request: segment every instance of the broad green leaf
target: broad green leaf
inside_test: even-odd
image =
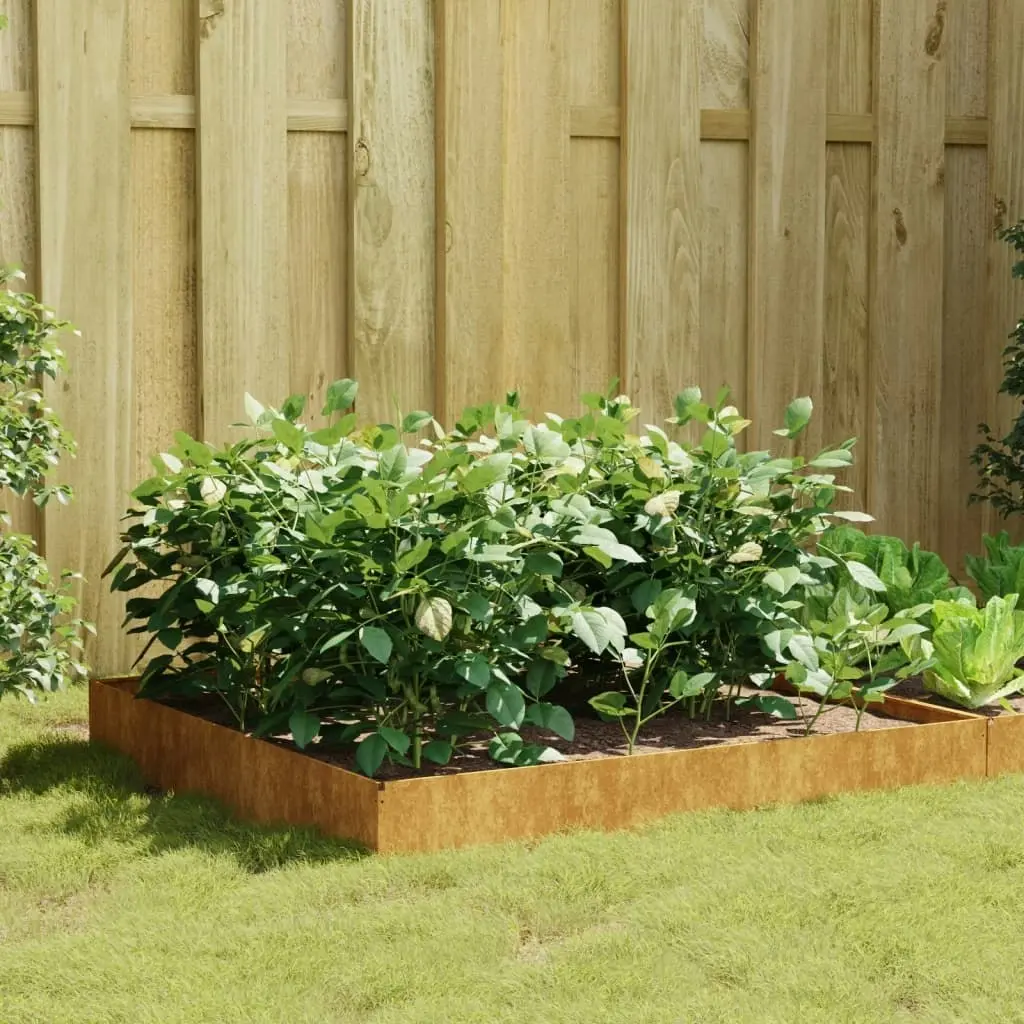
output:
[[[382,664],[388,664],[392,653],[393,644],[390,636],[384,629],[372,626],[364,626],[360,631],[360,642],[370,655]]]
[[[377,731],[391,749],[400,755],[404,756],[408,751],[411,744],[411,740],[404,732],[390,727],[380,726]]]
[[[452,627],[452,608],[449,602],[444,598],[435,596],[421,600],[415,614],[415,623],[421,632],[434,640],[441,641],[447,637]]]
[[[802,570],[795,566],[790,566],[771,571],[764,576],[764,584],[781,595],[786,595],[801,579],[803,575]]]
[[[183,462],[174,455],[170,453],[164,452],[159,456],[168,470],[176,474],[181,472],[183,468]]]
[[[737,706],[752,707],[773,717],[785,720],[796,720],[799,716],[797,709],[793,703],[782,696],[768,695],[758,695],[737,701]]]
[[[211,579],[205,578],[199,578],[195,581],[196,589],[205,596],[211,604],[215,605],[219,603],[220,593],[220,589],[216,582]]]
[[[614,718],[624,718],[636,716],[636,710],[627,707],[627,700],[624,694],[613,691],[608,691],[590,698],[588,702],[593,709],[602,715]]]
[[[583,549],[585,554],[606,569],[612,568],[613,563],[613,558],[601,548],[594,546],[588,546]]]
[[[841,468],[851,466],[854,460],[852,452],[845,449],[838,449],[823,452],[810,462],[809,465],[815,468]]]
[[[298,393],[288,397],[283,404],[281,410],[282,415],[287,419],[294,422],[299,419],[302,415],[306,405],[306,394]]]
[[[204,477],[200,485],[200,494],[204,502],[209,505],[214,505],[220,503],[226,495],[227,491],[227,487],[221,480],[211,477]]]
[[[316,715],[303,709],[292,711],[289,721],[289,727],[293,741],[299,749],[303,749],[318,735],[321,724],[320,718]]]
[[[400,555],[396,564],[398,571],[405,572],[410,570],[422,563],[429,553],[433,543],[428,539],[421,542],[411,549]]]
[[[530,706],[526,712],[524,721],[546,730],[553,732],[571,743],[575,735],[575,727],[571,715],[562,707],[547,703],[538,703]]]
[[[558,679],[558,669],[555,663],[542,657],[534,659],[531,663],[525,679],[527,691],[535,698],[539,700],[554,688]]]
[[[292,452],[298,452],[302,450],[306,436],[305,431],[287,419],[277,418],[272,422],[272,431],[275,437]]]
[[[852,579],[866,590],[878,593],[886,593],[886,586],[872,570],[864,564],[853,559],[845,560],[846,567]]]
[[[491,614],[491,604],[486,598],[479,594],[467,594],[460,598],[459,606],[467,612],[474,621],[481,622],[486,622]]]
[[[456,673],[468,682],[481,689],[487,686],[491,677],[491,669],[488,660],[482,653],[476,652],[461,659],[456,665]]]
[[[511,645],[522,649],[532,648],[544,642],[548,635],[548,624],[546,616],[542,614],[532,616],[514,630],[510,638]]]
[[[423,746],[422,751],[422,756],[428,760],[439,765],[443,766],[448,764],[453,754],[453,748],[450,742],[439,740],[432,740]]]
[[[651,578],[637,585],[630,593],[630,600],[635,610],[643,615],[659,597],[662,590],[662,583],[657,579]]]
[[[406,433],[414,433],[420,431],[432,421],[433,417],[429,412],[420,410],[409,413],[405,416],[402,422],[402,431]]]
[[[325,416],[335,412],[344,412],[354,404],[358,391],[358,382],[344,378],[329,385],[326,395],[326,403],[322,411]]]
[[[571,619],[573,632],[583,644],[596,654],[600,654],[610,647],[620,651],[625,645],[626,627],[620,616],[611,609],[600,609],[588,608],[572,612]]]
[[[562,559],[556,553],[549,551],[537,551],[527,554],[524,560],[524,568],[527,573],[539,576],[548,576],[556,578],[561,578],[564,566]]]
[[[356,747],[355,760],[358,767],[365,775],[372,777],[376,774],[387,753],[388,745],[385,739],[378,734],[374,733],[364,738]]]
[[[672,697],[678,699],[684,699],[701,695],[715,681],[715,675],[711,673],[702,673],[691,676],[682,671],[677,671],[673,676],[669,685],[669,691]]]
[[[488,687],[486,697],[486,706],[488,711],[501,726],[518,728],[524,720],[526,707],[523,695],[517,686],[511,683],[495,679]]]
[[[405,473],[408,465],[408,452],[404,445],[397,445],[379,454],[378,471],[381,480],[391,482],[398,482]]]
[[[809,671],[817,671],[820,666],[819,656],[813,640],[809,635],[802,633],[795,633],[788,642],[788,649],[797,662],[802,665]]]
[[[786,410],[784,421],[784,429],[775,432],[778,434],[789,438],[795,438],[804,430],[810,421],[813,410],[813,403],[810,397],[800,397],[790,403]]]
[[[329,638],[321,647],[319,652],[324,653],[342,644],[352,637],[356,631],[353,629],[342,631]]]

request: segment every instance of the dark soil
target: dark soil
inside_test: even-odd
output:
[[[725,702],[719,702],[713,708],[710,720],[692,719],[679,712],[670,713],[648,723],[641,731],[634,753],[638,755],[660,752],[804,737],[807,724],[821,705],[811,699],[784,697],[801,710],[805,720],[782,720],[755,710],[732,708],[727,721]],[[571,743],[553,734],[529,727],[522,730],[523,741],[551,747],[569,760],[622,756],[628,752],[621,726],[615,722],[603,722],[577,706],[573,708],[577,735]],[[425,763],[420,772],[398,765],[383,764],[376,777],[382,781],[429,775],[441,775],[501,768],[488,755],[489,734],[470,741],[459,749],[448,765],[442,767]],[[813,735],[852,732],[857,728],[857,713],[847,705],[832,705],[825,710],[814,725]],[[224,704],[212,699],[173,703],[179,709],[229,727],[235,725]],[[352,748],[332,749],[314,742],[304,753],[352,771],[356,770]],[[860,731],[901,727],[911,724],[866,711],[860,718]],[[278,745],[294,747],[288,734],[267,738]]]
[[[916,700],[942,707],[987,717],[997,717],[1008,713],[999,702],[991,706],[969,709],[950,701],[926,689],[919,677],[900,683],[888,692],[893,696]],[[1024,713],[1024,694],[1016,694],[1006,699],[1016,713]]]

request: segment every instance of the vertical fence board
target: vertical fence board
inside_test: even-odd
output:
[[[48,508],[45,518],[47,554],[53,566],[81,570],[88,581],[83,593],[82,614],[95,622],[104,639],[93,663],[98,671],[120,668],[125,641],[120,632],[123,602],[105,598],[100,573],[115,547],[119,519],[131,480],[133,362],[131,320],[130,136],[128,102],[127,0],[105,0],[68,6],[60,0],[37,0],[38,114],[40,237],[39,247],[43,298],[79,325],[84,337],[68,345],[72,373],[52,391],[53,403],[80,444],[79,458],[61,469],[61,478],[76,488],[74,509]]]
[[[347,323],[348,188],[345,138],[334,132],[291,132],[287,141],[288,159],[288,327],[292,341],[290,391],[307,396],[307,422],[320,423],[327,385],[348,373]],[[346,32],[344,0],[293,0],[288,5],[287,88],[289,99],[342,99],[348,86],[345,72]]]
[[[349,337],[355,374],[361,382],[361,412],[366,419],[390,420],[396,402],[402,410],[434,407],[434,226],[433,7],[427,0],[350,0],[349,46],[350,96],[350,317]]]
[[[1024,218],[1024,147],[1021,143],[1021,127],[1024,123],[1024,6],[1017,0],[991,0],[989,30],[990,59],[988,111],[990,127],[989,159],[990,229],[1007,227]],[[986,352],[1003,349],[1011,332],[1024,315],[1024,283],[1011,277],[1012,254],[1005,242],[992,237],[990,243],[988,294],[988,315],[981,345]],[[1019,399],[1003,397],[989,407],[989,423],[1001,437],[1022,410]],[[989,396],[998,388],[1003,376],[1001,364],[993,367],[985,390]],[[990,515],[986,518],[988,529],[1014,528]]]
[[[169,446],[175,430],[199,431],[199,357],[196,331],[195,138],[194,130],[135,129],[131,137],[133,247],[132,342],[136,369],[133,393],[134,450],[131,455],[135,478],[149,474],[148,456]],[[129,4],[129,88],[132,96],[191,94],[194,90],[196,27],[194,0],[171,0],[162,4]]]
[[[821,0],[755,0],[752,67],[752,178],[750,282],[752,413],[756,443],[767,443],[770,427],[780,425],[783,410],[791,398],[821,393],[825,197],[826,63],[822,58],[828,38],[828,10]]]
[[[284,399],[290,370],[284,286],[287,252],[285,10],[283,0],[261,0],[255,3],[217,3],[200,0],[197,115],[200,276],[198,298],[204,436],[215,442],[229,437],[228,426],[243,419],[243,396],[246,391],[272,404]]]
[[[521,0],[516,4],[501,4],[502,36],[505,43],[505,84],[503,112],[505,139],[504,284],[505,378],[509,386],[522,386],[526,407],[536,414],[576,407],[578,369],[570,341],[569,313],[570,283],[568,260],[570,139],[569,132],[569,0]]]
[[[443,149],[436,172],[441,176],[442,223],[444,227],[443,292],[437,300],[444,303],[444,336],[439,368],[443,377],[442,414],[452,423],[466,406],[497,398],[511,382],[503,378],[504,318],[503,281],[503,59],[499,5],[468,0],[438,0],[440,16],[442,89]]]
[[[703,0],[704,5],[701,59],[701,106],[707,109],[725,109],[746,110],[749,106],[749,49],[751,0]]]
[[[978,426],[994,407],[1001,357],[998,342],[977,346],[978,324],[985,324],[987,262],[989,253],[988,176],[987,152],[983,147],[948,146],[945,155],[945,208],[941,415],[939,428],[941,508],[939,550],[956,573],[962,573],[964,554],[979,551],[987,517],[985,506],[967,504],[967,496],[977,487],[977,470],[970,462],[970,454],[979,440]],[[947,115],[978,118],[987,112],[988,0],[962,0],[948,9],[946,34]]]
[[[829,444],[857,436],[860,442],[854,468],[841,477],[855,491],[846,502],[857,509],[863,507],[867,469],[865,436],[869,423],[868,341],[871,149],[869,144],[829,143],[826,156],[826,227],[823,374],[819,417],[823,439]],[[827,102],[829,112],[870,113],[871,107],[872,72],[871,61],[872,0],[831,0],[829,7]]]
[[[571,344],[579,370],[576,387],[579,392],[603,391],[620,372],[619,345],[619,143],[614,139],[575,138],[571,143],[569,199],[572,221],[568,255],[571,279],[570,328]],[[572,105],[618,106],[620,99],[620,55],[621,5],[618,0],[572,0],[569,98]]]
[[[36,225],[36,149],[33,129],[22,126],[0,126],[0,266],[16,266],[26,275],[25,282],[13,282],[11,286],[37,292]],[[34,51],[29,0],[16,0],[4,10],[9,19],[9,27],[0,33],[0,92],[34,92]],[[40,525],[38,512],[31,500],[0,494],[0,507],[11,516],[11,528],[19,533],[38,534]]]
[[[880,529],[929,545],[937,544],[940,502],[939,481],[939,430],[942,321],[943,224],[944,218],[943,176],[945,118],[944,5],[937,9],[933,0],[880,0],[875,27],[875,90],[877,141],[874,151],[874,217],[871,387],[874,401],[874,442],[870,456],[869,499]]]
[[[733,401],[745,411],[747,400],[748,323],[747,289],[748,257],[749,147],[746,142],[703,142],[701,147],[703,220],[701,234],[701,332],[697,381],[709,398],[713,398],[720,387],[727,385],[732,389]]]
[[[700,148],[702,193],[700,335],[697,382],[709,397],[725,384],[732,388],[733,400],[747,411],[748,319],[748,276],[749,146],[748,142],[704,141]],[[700,103],[703,109],[746,110],[749,106],[749,79],[750,0],[704,0]]]
[[[696,0],[657,2],[650,0],[629,0],[624,8],[625,64],[624,184],[625,192],[625,334],[626,376],[632,396],[655,422],[671,413],[673,395],[696,380],[699,371],[701,228],[700,83],[700,48],[703,12]],[[675,112],[666,120],[665,110]]]

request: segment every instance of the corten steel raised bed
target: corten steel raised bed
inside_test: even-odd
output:
[[[985,777],[988,721],[911,701],[889,697],[881,708],[891,717],[925,723],[916,726],[584,760],[380,782],[160,704],[134,698],[135,680],[122,679],[90,683],[90,726],[92,738],[134,758],[148,782],[168,790],[200,793],[218,799],[242,817],[256,822],[315,826],[327,834],[355,840],[380,852],[426,851],[539,836],[573,828],[609,830],[631,826],[676,812],[718,808],[741,810],[772,804],[801,802],[839,793]]]

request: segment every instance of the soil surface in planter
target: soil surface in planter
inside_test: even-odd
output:
[[[756,710],[732,708],[727,721],[725,702],[715,703],[710,719],[691,719],[676,711],[654,719],[641,730],[634,755],[743,743],[764,742],[805,737],[806,725],[821,705],[810,698],[785,697],[802,712],[803,720],[784,720]],[[628,752],[621,725],[578,712],[574,716],[576,733],[571,743],[556,735],[529,726],[521,730],[524,741],[552,747],[569,760],[623,756]],[[399,765],[383,764],[375,777],[381,781],[503,768],[488,756],[489,735],[467,742],[445,767],[424,762],[421,772]],[[847,705],[829,705],[814,724],[813,735],[853,732],[857,729],[857,712]],[[167,703],[181,710],[228,727],[235,725],[223,704],[214,699]],[[334,750],[313,742],[303,753],[356,772],[353,749]],[[860,716],[859,731],[904,727],[911,723],[866,711]],[[272,742],[295,749],[287,733],[268,738]],[[756,693],[744,690],[741,695]]]
[[[893,696],[928,703],[936,706],[987,717],[997,717],[1010,714],[1000,703],[973,709],[952,702],[926,689],[920,677],[900,682],[897,686],[887,692]],[[1016,694],[1006,698],[1014,713],[1024,713],[1024,694]]]

